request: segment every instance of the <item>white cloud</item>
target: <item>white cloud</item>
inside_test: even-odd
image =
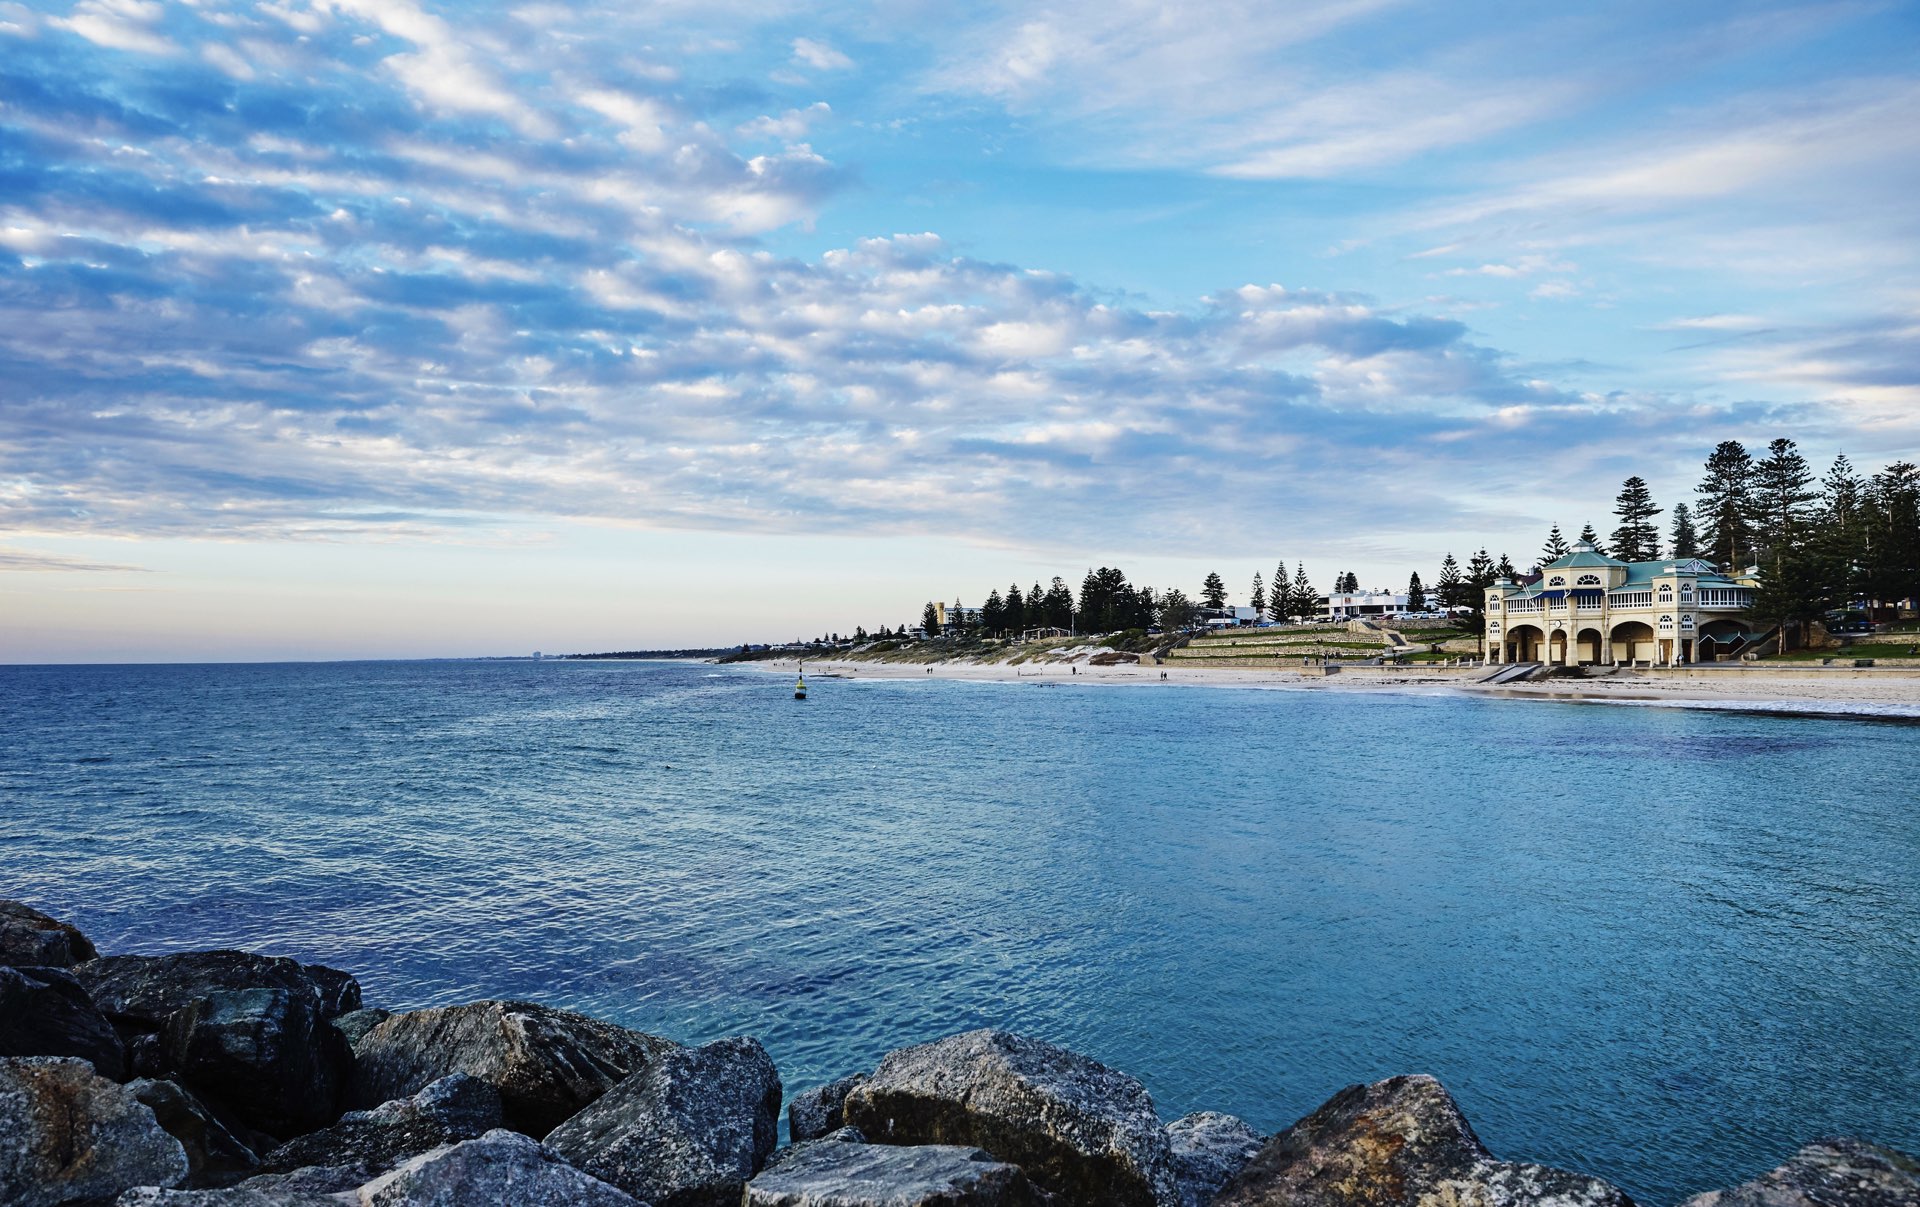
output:
[[[408,0],[331,0],[335,5],[379,26],[384,31],[416,45],[418,53],[389,55],[384,65],[416,96],[442,111],[491,114],[506,119],[522,131],[536,137],[552,136],[554,123],[535,106],[526,103],[488,70],[474,62],[469,48],[448,23]]]
[[[769,138],[791,141],[806,137],[813,123],[831,115],[831,107],[825,102],[816,102],[803,109],[788,109],[778,117],[763,115],[736,127],[736,133],[747,138]]]
[[[81,0],[68,18],[50,18],[50,24],[68,29],[94,43],[111,49],[163,56],[177,54],[179,47],[153,27],[164,17],[164,6],[154,0]]]
[[[792,40],[792,61],[797,64],[823,71],[834,71],[851,69],[854,65],[853,60],[826,42],[806,37],[798,37]]]
[[[666,150],[672,143],[665,128],[671,118],[670,110],[657,100],[608,89],[591,89],[579,93],[576,98],[582,104],[626,127],[620,141],[641,151],[657,152]]]
[[[254,67],[236,50],[224,43],[209,43],[201,48],[202,57],[208,62],[233,78],[244,81],[253,79],[256,73]]]

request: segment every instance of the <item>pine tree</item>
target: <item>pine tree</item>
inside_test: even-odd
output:
[[[1551,527],[1547,540],[1542,549],[1541,556],[1541,565],[1545,565],[1557,560],[1571,552],[1571,548],[1565,540],[1557,523]]]
[[[1862,576],[1862,587],[1868,598],[1886,607],[1920,596],[1920,467],[1902,461],[1889,466],[1871,479],[1866,490],[1865,524],[1866,562]]]
[[[1269,599],[1270,616],[1274,621],[1284,623],[1296,614],[1292,591],[1290,586],[1283,559],[1278,564],[1272,580],[1272,587]]]
[[[1784,654],[1788,628],[1796,628],[1804,645],[1807,626],[1823,615],[1829,606],[1827,574],[1819,559],[1807,550],[1782,544],[1772,551],[1768,564],[1761,566],[1753,602],[1754,615],[1764,623],[1779,625],[1780,629],[1777,651]]]
[[[1617,497],[1614,513],[1621,523],[1611,536],[1612,556],[1625,562],[1644,562],[1657,560],[1660,554],[1659,531],[1653,520],[1663,510],[1654,506],[1650,491],[1645,480],[1636,475],[1625,480]]]
[[[1189,626],[1193,621],[1194,606],[1182,592],[1175,588],[1167,591],[1160,599],[1158,619],[1161,627],[1170,632],[1182,630]]]
[[[988,636],[999,636],[1004,633],[1006,626],[1005,604],[997,589],[991,589],[981,611],[982,628]]]
[[[1425,588],[1418,572],[1414,571],[1410,576],[1407,591],[1407,610],[1411,612],[1425,612],[1427,608],[1427,601]]]
[[[1210,609],[1220,609],[1225,607],[1227,592],[1223,580],[1217,572],[1209,572],[1204,581],[1201,597],[1203,605]]]
[[[1444,557],[1436,583],[1437,600],[1441,607],[1449,609],[1463,605],[1463,579],[1457,561],[1449,551]]]
[[[1850,606],[1861,594],[1863,568],[1866,558],[1866,536],[1863,512],[1865,485],[1845,455],[1838,454],[1822,483],[1820,506],[1820,545],[1834,579],[1836,606]]]
[[[1674,507],[1670,537],[1671,555],[1675,560],[1691,559],[1699,556],[1699,540],[1688,504],[1680,503]]]
[[[1268,605],[1267,596],[1262,575],[1257,571],[1254,576],[1249,598],[1249,605],[1257,618],[1264,614]]]
[[[1578,540],[1587,544],[1596,552],[1606,556],[1606,550],[1592,524],[1588,522],[1583,528]]]
[[[1083,578],[1076,613],[1078,617],[1077,631],[1087,633],[1108,631],[1106,614],[1108,610],[1104,585],[1093,570],[1089,569]]]
[[[1004,601],[1004,624],[1009,633],[1019,633],[1028,628],[1026,600],[1016,582],[1011,585]]]
[[[1293,615],[1310,617],[1316,614],[1318,604],[1317,593],[1306,574],[1303,562],[1297,562],[1292,588],[1290,605]]]
[[[1703,479],[1695,490],[1699,502],[1695,513],[1697,520],[1705,526],[1702,536],[1707,557],[1727,573],[1742,570],[1750,561],[1749,509],[1753,470],[1752,458],[1739,441],[1725,441],[1718,444],[1706,461]]]
[[[929,638],[938,636],[940,632],[939,613],[934,603],[929,601],[923,610],[922,627],[924,633]]]
[[[1055,576],[1044,597],[1044,611],[1047,626],[1067,630],[1075,630],[1074,600],[1070,589],[1062,578]]]
[[[1082,633],[1100,633],[1113,632],[1136,626],[1137,595],[1123,572],[1115,568],[1102,567],[1088,572],[1081,587],[1078,628]]]
[[[1512,579],[1517,578],[1517,570],[1508,555],[1503,552],[1495,569],[1496,578],[1507,578]]]
[[[1792,439],[1778,438],[1769,443],[1767,456],[1754,465],[1750,494],[1754,543],[1762,558],[1777,557],[1801,544],[1810,515],[1810,506],[1819,496],[1812,488],[1813,474]]]

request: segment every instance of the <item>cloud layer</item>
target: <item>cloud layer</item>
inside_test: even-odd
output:
[[[809,142],[844,116],[803,81],[859,73],[867,53],[838,33],[768,33],[772,68],[801,99],[695,71],[702,35],[675,40],[608,15],[534,6],[475,19],[395,0],[300,0],[255,4],[84,0],[57,14],[0,4],[0,460],[0,512],[11,527],[53,534],[289,536],[455,528],[515,517],[575,517],[752,531],[913,531],[1170,548],[1198,537],[1241,543],[1224,512],[1381,542],[1526,517],[1565,474],[1547,455],[1573,452],[1611,472],[1666,435],[1810,421],[1784,404],[1575,389],[1491,346],[1456,318],[1339,292],[1234,282],[1177,310],[1158,310],[1075,280],[961,254],[935,234],[883,234],[811,257],[775,253],[766,236],[804,223],[859,181]],[[1179,79],[1205,61],[1242,66],[1386,8],[1358,2],[1314,5],[1252,39],[1253,8],[1163,30],[1132,9],[1054,10],[981,26],[923,82],[1020,107],[1086,80]],[[1406,71],[1310,96],[1266,96],[1266,134],[1250,137],[1245,98],[1188,116],[1215,133],[1207,169],[1240,176],[1337,175],[1542,118],[1582,85],[1481,92]],[[1460,228],[1719,178],[1739,165],[1708,155],[1691,174],[1654,158],[1404,217],[1409,229]],[[1891,417],[1912,390],[1909,324],[1865,329],[1803,325],[1770,352],[1781,374],[1860,374]],[[1539,248],[1494,260],[1465,250],[1432,269],[1571,292],[1575,265]],[[1768,127],[1837,154],[1816,113]],[[1388,120],[1437,97],[1429,120]],[[1779,174],[1757,144],[1748,171]],[[1090,118],[1139,103],[1118,93]]]

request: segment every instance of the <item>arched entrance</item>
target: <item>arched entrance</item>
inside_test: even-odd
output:
[[[1507,662],[1533,662],[1542,660],[1545,647],[1545,636],[1542,630],[1535,625],[1515,625],[1508,631],[1505,646]]]
[[[1614,663],[1653,662],[1657,657],[1654,629],[1646,623],[1634,621],[1621,623],[1613,627],[1610,639]]]
[[[1599,664],[1611,661],[1606,655],[1604,638],[1599,630],[1592,628],[1583,628],[1577,635],[1577,662],[1581,665]]]
[[[1547,661],[1554,665],[1566,665],[1569,660],[1567,656],[1568,646],[1568,635],[1563,629],[1557,629],[1549,636]]]

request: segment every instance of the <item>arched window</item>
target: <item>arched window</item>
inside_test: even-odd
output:
[[[1672,629],[1674,626],[1674,618],[1670,615],[1662,615],[1659,619],[1658,626],[1663,629]]]
[[[1693,629],[1695,621],[1694,616],[1690,614],[1682,615],[1681,622],[1682,629]]]
[[[1576,586],[1592,586],[1596,587],[1601,585],[1601,580],[1597,575],[1587,574],[1579,577],[1576,582]]]
[[[1566,581],[1564,576],[1556,575],[1549,581],[1549,586],[1560,587],[1565,585]]]

